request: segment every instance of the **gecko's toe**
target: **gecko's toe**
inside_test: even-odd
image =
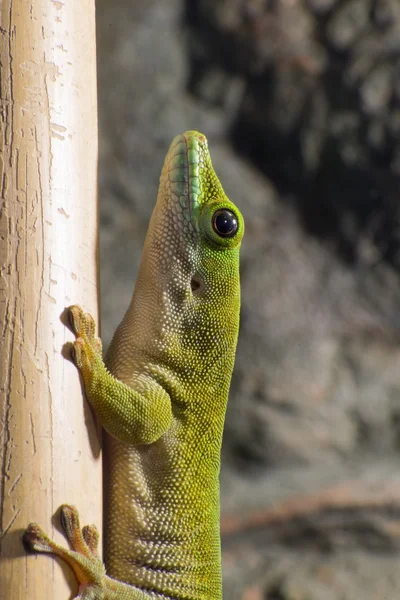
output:
[[[70,541],[75,531],[80,528],[78,512],[74,506],[65,504],[60,507],[60,521],[63,529],[68,540]]]
[[[95,335],[96,331],[96,325],[94,320],[90,313],[85,313],[79,305],[74,305],[68,308],[68,318],[71,330],[72,330],[77,338],[81,337],[92,343],[98,344],[99,342]]]
[[[94,341],[95,337],[96,327],[95,321],[91,314],[89,313],[85,313],[83,317],[84,321],[85,332],[87,336],[87,337],[90,341]]]
[[[80,328],[80,322],[81,316],[83,312],[82,308],[78,305],[73,305],[69,307],[68,312],[68,317],[71,328],[74,332],[75,334]]]
[[[99,540],[99,534],[97,529],[94,525],[86,526],[81,529],[78,510],[74,506],[66,504],[60,507],[60,521],[66,537],[72,548],[76,551],[88,557],[98,557],[97,552],[97,548]]]
[[[87,349],[87,345],[83,338],[78,338],[71,344],[70,351],[70,356],[72,361],[79,370],[86,369],[90,369],[91,365],[88,354]]]
[[[49,539],[40,526],[36,523],[32,523],[28,525],[28,526],[23,535],[22,540],[24,546],[27,551],[32,553],[37,552],[51,552],[52,548]]]
[[[95,556],[99,555],[98,554],[99,536],[100,538],[99,532],[95,525],[85,525],[82,529],[82,534],[83,538],[91,553]]]

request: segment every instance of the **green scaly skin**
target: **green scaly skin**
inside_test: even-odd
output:
[[[62,524],[73,550],[66,550],[52,542],[37,524],[31,524],[23,538],[29,550],[57,554],[71,565],[80,584],[80,600],[145,600],[151,598],[198,600],[220,600],[222,596],[219,519],[219,486],[220,452],[225,414],[238,334],[240,298],[239,269],[239,249],[244,229],[242,215],[226,196],[212,166],[206,138],[198,132],[189,131],[173,139],[162,171],[157,203],[150,222],[135,291],[129,308],[112,341],[104,363],[92,318],[75,305],[70,310],[72,328],[77,338],[74,344],[74,360],[83,377],[86,394],[107,433],[105,446],[107,505],[105,540],[105,568],[96,553],[98,534],[93,526],[81,530],[76,509],[65,504],[61,509]],[[227,229],[223,228],[215,213],[224,209],[229,210]]]

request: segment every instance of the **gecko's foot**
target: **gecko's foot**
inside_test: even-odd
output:
[[[80,528],[79,517],[76,508],[70,505],[62,505],[60,509],[60,521],[66,537],[72,549],[67,549],[51,540],[37,523],[31,523],[23,535],[23,543],[27,551],[52,554],[67,562],[74,572],[79,586],[79,592],[74,600],[116,600],[120,598],[126,598],[126,600],[145,600],[150,597],[146,594],[133,587],[107,577],[105,572],[105,568],[97,552],[99,537],[96,527],[92,525]]]
[[[83,375],[92,372],[95,366],[96,361],[102,360],[102,344],[100,338],[96,336],[96,331],[95,322],[93,318],[89,313],[85,313],[80,306],[74,305],[69,308],[69,319],[71,327],[77,339],[73,344],[73,358],[74,362]]]
[[[80,585],[80,593],[76,598],[88,600],[105,600],[109,597],[106,593],[106,584],[105,569],[97,552],[99,536],[96,526],[86,526],[81,529],[77,510],[73,506],[63,505],[60,510],[60,520],[66,537],[72,549],[67,549],[51,540],[37,523],[31,523],[23,535],[23,543],[26,550],[30,552],[49,553],[59,557],[69,564],[73,570]]]
[[[98,558],[98,551],[99,534],[97,528],[93,525],[87,525],[81,529],[79,521],[79,516],[76,508],[70,505],[62,505],[60,508],[60,521],[66,537],[70,545],[74,551],[89,558]],[[59,549],[62,553],[69,552],[61,547],[50,539],[44,532],[42,528],[36,523],[31,523],[23,534],[23,543],[26,549],[31,552],[37,552],[52,553],[60,555]]]

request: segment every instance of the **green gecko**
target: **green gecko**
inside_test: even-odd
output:
[[[72,568],[80,585],[78,599],[83,600],[147,600],[151,598],[184,600],[218,600],[222,598],[219,516],[219,477],[222,434],[238,334],[240,301],[239,250],[245,226],[240,212],[225,194],[213,168],[205,136],[195,131],[188,131],[174,139],[167,154],[161,176],[157,202],[149,226],[136,285],[130,306],[116,332],[103,362],[100,338],[96,338],[94,320],[77,305],[69,308],[71,327],[75,335],[73,358],[82,376],[86,395],[105,430],[106,518],[104,551],[106,569],[97,553],[98,533],[94,526],[80,527],[77,509],[68,505],[61,506],[61,521],[72,550],[68,550],[50,540],[37,523],[31,523],[23,536],[25,545],[30,551],[51,553],[65,560]]]

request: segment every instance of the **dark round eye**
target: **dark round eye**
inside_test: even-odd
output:
[[[215,232],[220,236],[226,238],[233,237],[237,233],[238,229],[238,221],[236,215],[231,211],[227,209],[218,209],[214,214],[212,218],[212,225]]]

